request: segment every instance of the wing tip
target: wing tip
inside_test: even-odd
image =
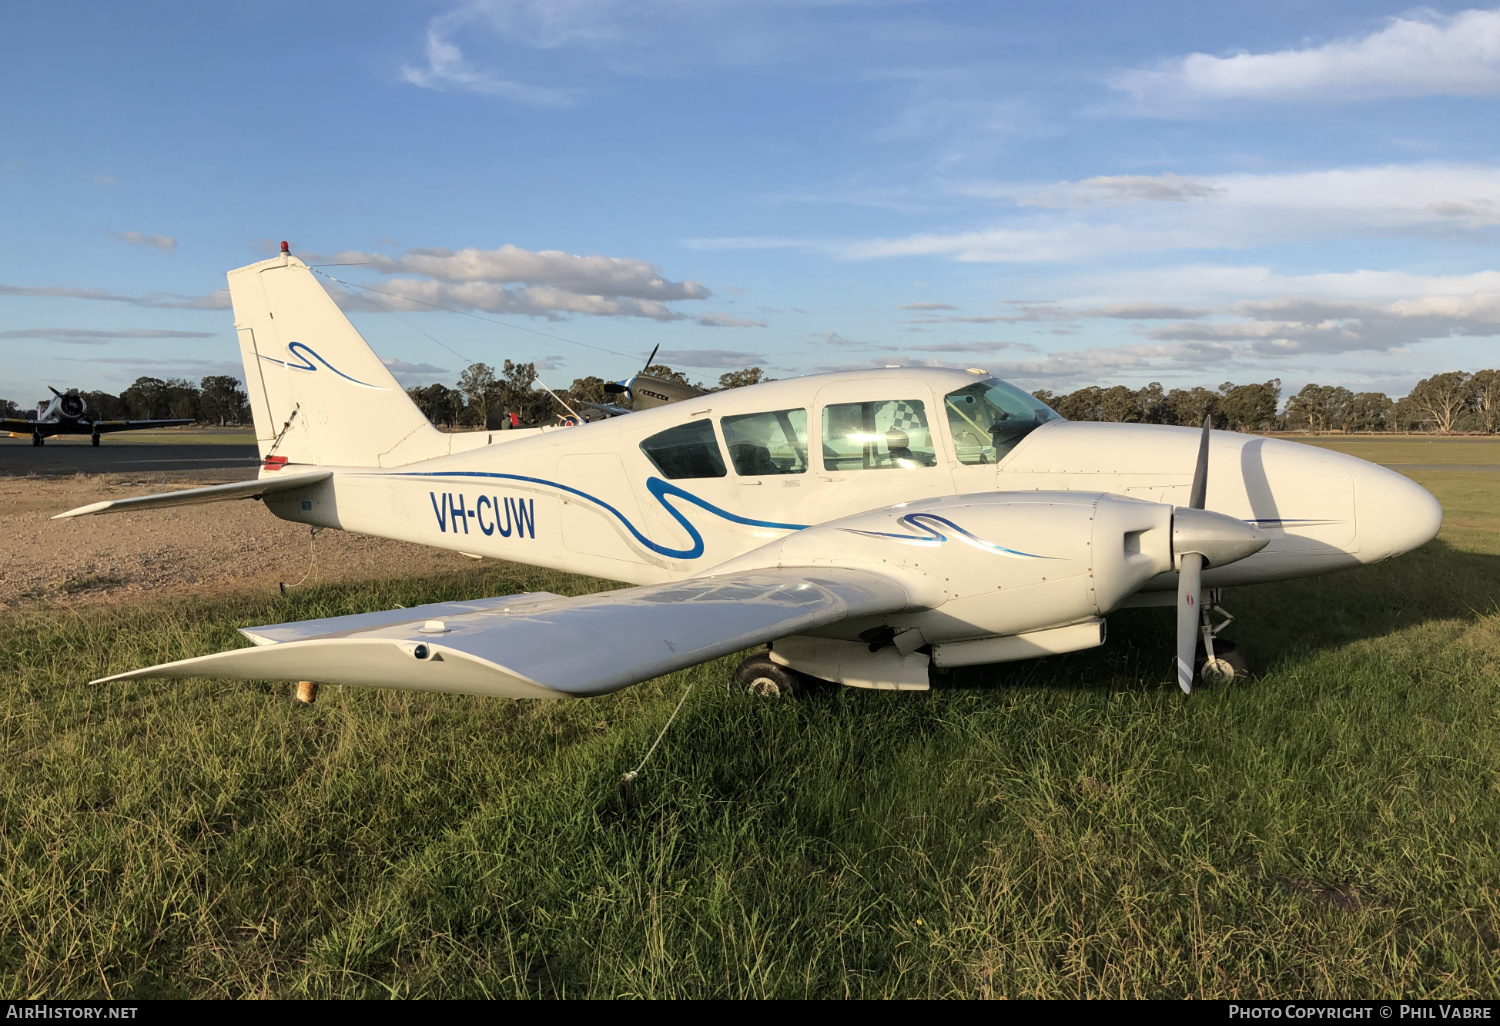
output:
[[[114,500],[104,500],[69,510],[51,517],[52,520],[66,519],[105,511],[114,504]]]

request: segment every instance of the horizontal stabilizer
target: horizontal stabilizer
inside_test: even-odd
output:
[[[904,587],[889,578],[867,571],[837,568],[778,568],[619,590],[571,598],[527,596],[442,606],[488,605],[480,610],[433,617],[429,606],[399,611],[400,622],[377,622],[388,614],[366,614],[245,630],[260,646],[184,660],[104,678],[96,683],[153,677],[300,680],[514,697],[581,697],[603,694],[755,645],[854,617],[899,612],[911,604]],[[291,632],[328,629],[315,637]]]
[[[54,516],[50,519],[61,519],[93,514],[206,503],[238,499],[258,498],[270,494],[291,491],[315,485],[332,477],[332,471],[325,470],[252,480],[93,503]]]

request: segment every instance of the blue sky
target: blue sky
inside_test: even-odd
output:
[[[136,377],[239,373],[223,272],[273,253],[280,239],[328,274],[381,292],[329,286],[403,382],[454,381],[467,360],[536,360],[554,387],[581,375],[624,376],[659,342],[663,360],[705,380],[753,362],[780,376],[840,367],[916,363],[984,367],[1029,388],[1160,381],[1171,386],[1280,378],[1291,390],[1310,380],[1401,394],[1423,375],[1500,365],[1500,169],[1495,114],[1500,91],[1500,9],[1355,3],[823,3],[654,0],[377,4],[300,2],[245,5],[48,3],[0,9],[0,212],[0,397],[33,403],[49,385],[118,391]]]

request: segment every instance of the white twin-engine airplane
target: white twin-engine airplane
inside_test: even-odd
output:
[[[466,434],[441,434],[425,419],[302,262],[286,254],[228,274],[263,466],[259,480],[93,504],[60,516],[257,497],[280,518],[628,582],[636,587],[575,598],[535,593],[243,629],[253,646],[103,678],[202,677],[297,680],[531,698],[595,696],[766,642],[735,673],[740,686],[769,696],[798,692],[809,677],[866,688],[926,690],[930,669],[1001,662],[1089,648],[1105,641],[1105,616],[1122,606],[1178,605],[1175,678],[1186,693],[1197,671],[1231,678],[1242,668],[1209,616],[1219,588],[1312,575],[1385,560],[1435,537],[1443,512],[1431,494],[1401,475],[1348,456],[1280,440],[1205,429],[1066,421],[1024,392],[979,371],[901,368],[815,375],[718,392],[577,427]]]

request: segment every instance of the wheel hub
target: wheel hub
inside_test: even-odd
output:
[[[1213,658],[1205,661],[1200,672],[1202,678],[1209,681],[1226,682],[1232,681],[1236,675],[1235,667],[1226,660],[1219,658]]]
[[[768,698],[781,698],[781,689],[777,681],[767,676],[758,676],[750,681],[746,691],[752,694]]]

